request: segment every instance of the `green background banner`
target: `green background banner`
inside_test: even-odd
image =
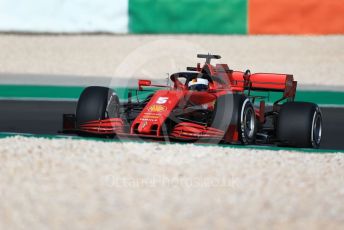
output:
[[[47,86],[25,85],[0,85],[0,99],[6,99],[49,100],[77,100],[85,87],[79,86]],[[296,101],[304,101],[316,103],[323,106],[329,105],[334,106],[344,106],[344,92],[328,91],[315,91],[297,90]],[[128,92],[129,90],[134,92],[132,93],[134,102],[138,97],[141,101],[158,88],[148,87],[143,91],[138,92],[138,96],[134,91],[136,88],[119,87],[114,89],[121,100],[127,100]],[[281,98],[282,94],[277,92],[256,92],[255,96],[265,96],[266,103],[272,103]]]
[[[247,34],[247,0],[129,0],[129,13],[130,17],[129,22],[129,31],[133,33],[202,33],[225,34]]]

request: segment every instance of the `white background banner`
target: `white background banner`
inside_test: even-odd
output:
[[[35,32],[103,32],[124,33],[128,32],[128,0],[42,0],[0,0],[0,31],[12,31]]]

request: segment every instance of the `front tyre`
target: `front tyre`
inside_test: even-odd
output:
[[[100,120],[110,118],[119,118],[119,106],[120,106],[118,97],[115,92],[111,89],[106,87],[95,86],[91,86],[84,89],[79,98],[76,111],[76,125],[78,129],[81,125],[87,122]]]
[[[248,98],[244,95],[240,94],[227,94],[219,97],[216,102],[216,106],[215,115],[212,123],[212,127],[228,132],[230,126],[235,127],[238,133],[238,137],[240,142],[245,145],[250,144],[254,144],[256,139],[257,128],[257,123],[254,109],[252,104]]]
[[[277,123],[277,137],[281,145],[286,146],[298,147],[307,148],[317,148],[320,146],[322,134],[322,116],[320,108],[316,104],[304,102],[288,102],[282,105]]]
[[[254,107],[252,105],[249,99],[247,97],[242,104],[241,109],[239,128],[239,135],[242,143],[245,144],[251,144],[255,143],[257,130],[257,125]]]

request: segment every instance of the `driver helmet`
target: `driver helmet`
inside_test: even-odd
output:
[[[209,86],[209,81],[207,79],[201,78],[196,78],[192,80],[188,83],[188,89],[191,90],[200,91],[204,91],[208,90]]]

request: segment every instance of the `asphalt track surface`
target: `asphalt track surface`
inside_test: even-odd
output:
[[[0,100],[0,132],[22,133],[37,134],[46,134],[53,135],[58,134],[58,132],[62,130],[62,114],[67,113],[75,113],[76,101],[41,101],[35,100],[31,101],[25,100]],[[323,119],[323,135],[321,149],[325,149],[344,150],[344,134],[341,132],[344,127],[344,108],[334,108],[322,107]]]

